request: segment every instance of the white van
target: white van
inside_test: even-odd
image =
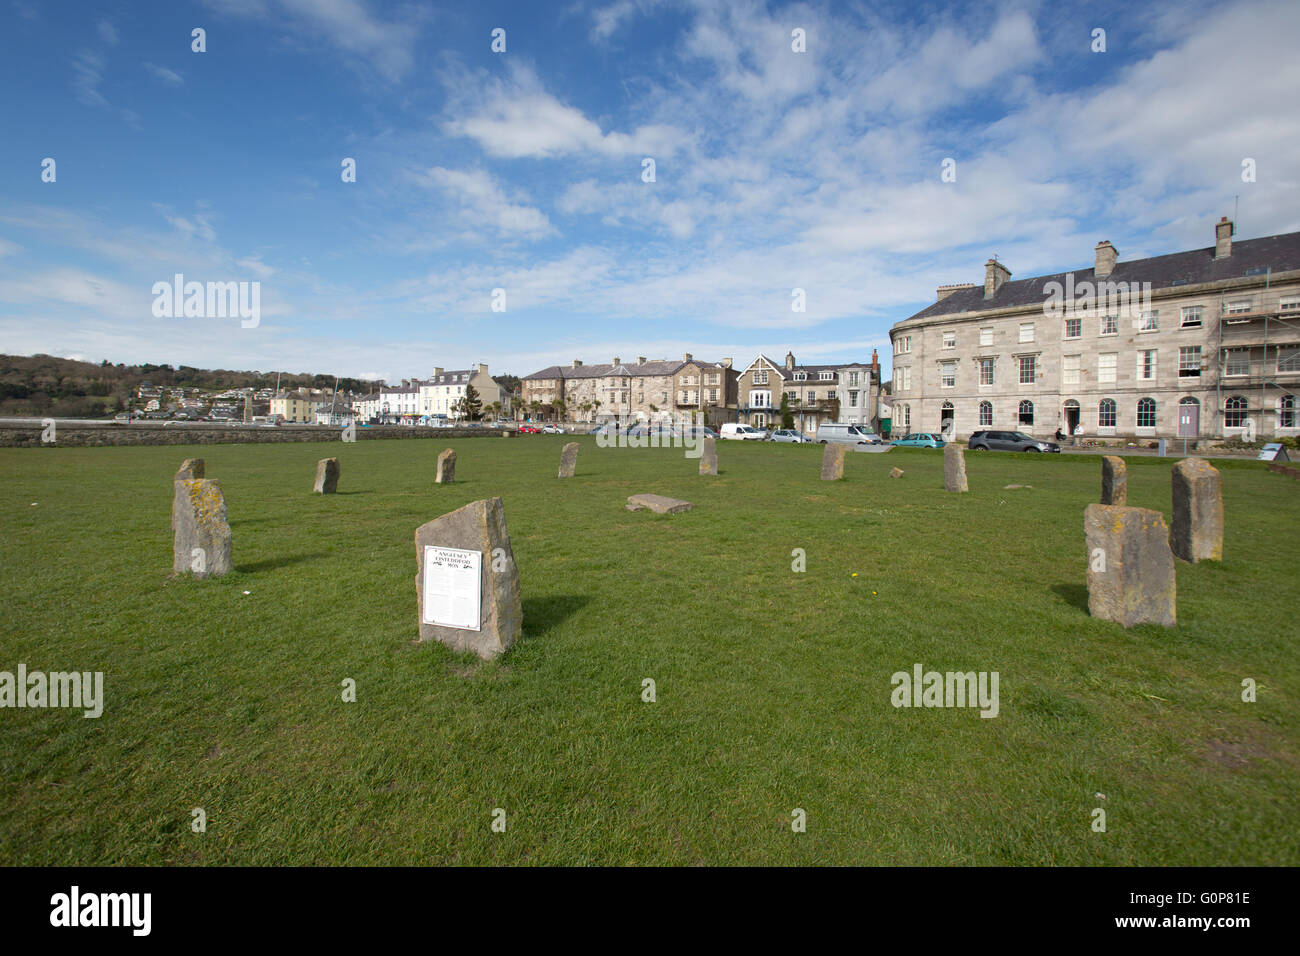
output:
[[[817,430],[816,440],[821,443],[874,444],[879,444],[881,439],[865,428],[858,425],[843,423],[823,423]]]
[[[750,425],[735,423],[724,423],[721,428],[720,437],[724,439],[739,440],[760,440],[764,439],[764,433]]]

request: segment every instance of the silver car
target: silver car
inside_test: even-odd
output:
[[[779,429],[771,433],[768,440],[775,442],[790,443],[813,443],[813,439],[806,435],[794,429]]]

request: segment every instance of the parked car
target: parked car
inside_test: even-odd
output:
[[[820,443],[879,444],[883,441],[878,436],[859,425],[844,423],[824,423],[818,427],[817,438]]]
[[[947,444],[938,433],[908,433],[903,438],[894,440],[890,443],[895,446],[900,446],[934,448],[943,448]]]
[[[761,430],[747,424],[733,423],[723,423],[720,434],[720,438],[735,440],[763,440],[767,434],[765,430]]]
[[[719,437],[717,432],[707,426],[689,426],[687,427],[674,429],[672,434],[676,437],[697,439],[712,438],[716,440]]]
[[[970,436],[969,445],[970,450],[998,450],[1022,452],[1062,452],[1058,443],[1039,440],[1021,432],[983,430],[975,432]]]
[[[814,440],[808,436],[794,429],[777,429],[771,433],[767,440],[780,443],[813,443]]]
[[[521,424],[518,429],[518,434],[538,434],[542,431],[538,426],[530,424]]]
[[[548,424],[542,427],[542,432],[548,434],[565,434],[566,432],[564,428],[557,424]]]

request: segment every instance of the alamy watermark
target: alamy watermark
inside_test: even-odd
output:
[[[1136,315],[1152,311],[1151,282],[1103,281],[1082,281],[1076,284],[1073,273],[1066,273],[1065,282],[1049,281],[1043,285],[1044,296],[1043,313],[1046,318],[1071,318],[1115,314]]]
[[[103,672],[28,672],[25,663],[19,663],[16,672],[0,671],[0,708],[45,708],[49,707],[83,709],[85,718],[99,718],[103,711]]]
[[[241,328],[256,328],[260,322],[260,281],[194,282],[186,282],[182,273],[176,273],[171,283],[160,281],[153,284],[151,291],[154,296],[152,314],[157,318],[183,317],[188,318],[241,318]]]
[[[596,444],[603,448],[684,448],[687,459],[701,457],[705,435],[705,417],[703,413],[691,412],[666,417],[652,421],[638,421],[619,428],[615,423],[609,423],[596,431]]]
[[[916,663],[911,673],[904,671],[896,672],[890,677],[894,689],[891,694],[891,703],[895,708],[912,707],[979,707],[981,718],[997,718],[999,711],[999,672],[950,672],[924,671],[922,664]]]

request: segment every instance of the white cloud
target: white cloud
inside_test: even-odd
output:
[[[119,39],[118,32],[112,23],[106,20],[102,20],[97,23],[96,29],[98,35],[102,41],[109,45],[116,45]]]
[[[540,238],[554,231],[547,217],[535,207],[521,202],[511,201],[491,175],[482,170],[459,171],[437,166],[428,170],[422,178],[426,183],[439,189],[458,202],[463,222],[476,229],[487,229],[498,235],[515,236],[532,239]]]
[[[75,98],[86,106],[105,107],[109,105],[108,101],[99,91],[104,65],[104,58],[100,55],[85,50],[75,55],[72,61],[72,77],[71,84]]]
[[[184,81],[182,75],[171,69],[148,62],[144,62],[142,65],[144,69],[167,85],[174,86],[178,86],[183,85]]]

